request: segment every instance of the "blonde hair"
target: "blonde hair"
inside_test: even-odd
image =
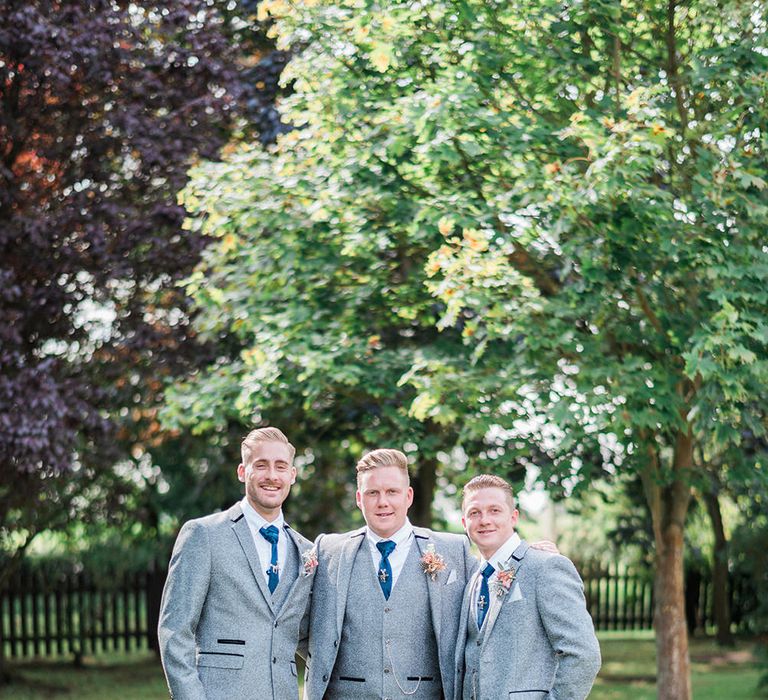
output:
[[[263,442],[279,442],[287,445],[291,463],[295,455],[295,448],[288,440],[284,433],[276,427],[266,427],[253,430],[243,439],[241,446],[241,455],[243,464],[248,465],[252,454],[252,450],[256,447],[256,443]]]
[[[466,500],[469,495],[485,488],[497,488],[502,490],[505,494],[512,510],[515,510],[515,505],[513,489],[509,483],[501,477],[491,474],[482,474],[471,479],[464,487],[462,493],[461,508],[463,512]]]
[[[410,483],[410,478],[408,468],[408,461],[406,455],[399,450],[387,448],[380,448],[367,453],[359,460],[356,466],[358,487],[360,484],[362,474],[371,471],[380,467],[387,467],[394,466],[404,471],[406,476],[407,482]]]

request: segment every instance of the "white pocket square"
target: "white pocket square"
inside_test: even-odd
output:
[[[451,570],[445,585],[448,585],[452,583],[457,580],[457,575],[455,570]]]
[[[510,602],[518,601],[524,599],[519,584],[513,588],[510,594]]]

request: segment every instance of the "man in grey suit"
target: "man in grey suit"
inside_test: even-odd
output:
[[[304,700],[368,700],[409,696],[415,700],[436,700],[453,695],[455,646],[462,595],[466,583],[478,563],[469,553],[468,540],[462,536],[438,533],[411,525],[406,516],[413,499],[406,455],[395,449],[378,449],[365,455],[357,465],[357,503],[367,524],[364,528],[343,534],[321,535],[315,540],[319,565],[315,575]]]
[[[465,700],[495,700],[508,697],[517,700],[581,700],[587,697],[601,664],[600,650],[591,618],[586,608],[581,579],[571,561],[562,556],[532,549],[514,532],[518,517],[511,488],[505,480],[493,475],[481,475],[468,482],[464,489],[462,502],[463,524],[482,555],[480,567],[467,585],[462,607],[456,653],[456,697]]]
[[[294,531],[283,521],[282,506],[297,475],[293,462],[295,450],[281,431],[273,427],[253,430],[241,444],[242,462],[237,469],[238,479],[245,484],[245,497],[226,511],[186,522],[180,531],[172,555],[162,599],[158,633],[162,662],[172,699],[183,700],[235,700],[299,698],[295,658],[298,641],[308,623],[308,603],[316,563],[311,542]]]

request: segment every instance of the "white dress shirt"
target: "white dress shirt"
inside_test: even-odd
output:
[[[412,544],[414,539],[413,528],[409,520],[406,518],[404,525],[390,537],[381,537],[375,533],[370,528],[366,528],[366,539],[369,545],[377,579],[379,574],[379,565],[382,555],[375,545],[379,542],[388,540],[395,542],[396,546],[388,558],[392,572],[392,587],[395,585],[409,553]]]
[[[261,565],[262,572],[266,581],[269,579],[267,570],[270,565],[272,556],[272,544],[259,533],[260,527],[273,525],[277,528],[279,533],[277,547],[279,568],[285,562],[287,554],[287,536],[284,530],[284,518],[281,510],[278,515],[272,522],[268,521],[251,506],[246,497],[240,502],[247,523],[250,529]]]
[[[493,593],[493,587],[492,583],[496,580],[499,569],[511,556],[521,543],[521,537],[514,531],[508,540],[498,548],[488,560],[483,558],[480,562],[479,573],[475,578],[473,585],[471,599],[471,613],[477,621],[477,605],[482,577],[481,573],[489,562],[494,568],[494,573],[489,577],[490,603],[488,614],[496,606],[500,605],[500,597]]]

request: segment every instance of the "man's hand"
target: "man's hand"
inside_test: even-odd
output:
[[[557,546],[554,542],[547,540],[541,540],[531,544],[531,548],[555,554],[559,554],[560,552]]]

